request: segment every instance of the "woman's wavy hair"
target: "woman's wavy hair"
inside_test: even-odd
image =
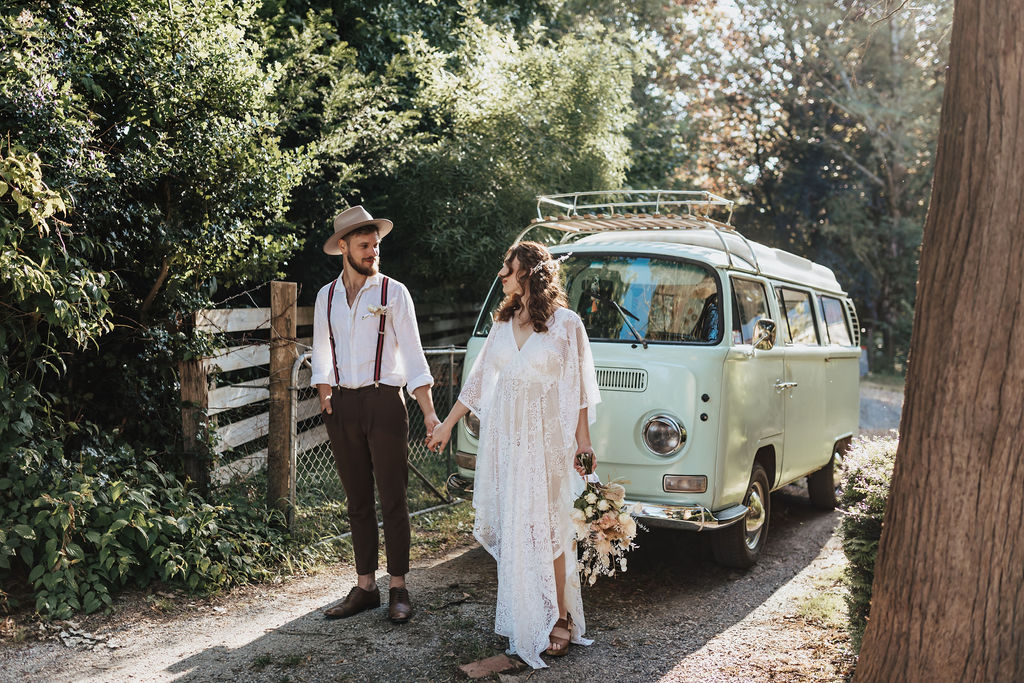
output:
[[[518,278],[523,289],[529,291],[528,312],[535,332],[547,332],[546,323],[558,308],[567,306],[567,297],[560,280],[558,264],[554,262],[547,248],[536,242],[528,241],[518,243],[509,249],[504,258],[504,264],[510,268],[513,260],[518,259],[520,267]],[[498,321],[507,322],[511,320],[516,311],[522,307],[520,294],[509,294],[502,302],[495,316]]]

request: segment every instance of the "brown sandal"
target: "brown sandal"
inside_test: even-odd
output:
[[[549,638],[551,645],[543,653],[550,656],[563,656],[568,653],[573,623],[571,614],[567,614],[567,618],[559,618],[555,623]],[[565,636],[557,634],[560,630]]]

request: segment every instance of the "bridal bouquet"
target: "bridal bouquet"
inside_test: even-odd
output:
[[[585,490],[576,500],[571,514],[576,528],[576,539],[580,550],[578,565],[582,579],[590,585],[595,583],[599,575],[614,576],[617,571],[625,572],[627,564],[625,553],[637,545],[633,542],[637,532],[637,525],[628,508],[623,506],[625,488],[617,481],[606,484],[588,480]],[[585,453],[579,456],[584,469],[589,473],[593,473],[593,457]]]

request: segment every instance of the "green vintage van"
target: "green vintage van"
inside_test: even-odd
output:
[[[602,480],[623,478],[636,517],[644,524],[713,533],[712,546],[718,563],[744,568],[755,563],[766,543],[771,491],[806,476],[812,505],[829,510],[836,505],[834,466],[856,430],[859,418],[859,329],[854,305],[829,269],[801,257],[747,240],[731,226],[732,202],[711,193],[655,190],[565,194],[538,197],[538,216],[518,239],[533,231],[548,235],[555,255],[571,254],[560,267],[570,307],[580,315],[589,333],[602,397],[591,433]],[[448,480],[449,489],[464,493],[471,490],[479,424],[471,414],[459,424],[456,452],[457,473]],[[494,283],[467,346],[465,373],[482,346],[502,297],[500,283]]]

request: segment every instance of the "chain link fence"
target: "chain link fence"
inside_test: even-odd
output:
[[[316,389],[310,386],[310,355],[307,351],[293,366],[291,387],[292,425],[292,501],[294,513],[293,527],[305,536],[312,538],[336,536],[348,531],[344,491],[337,473],[326,430],[323,423]],[[410,466],[409,505],[411,513],[449,500],[443,489],[445,480],[454,469],[451,441],[442,453],[429,452],[425,444],[426,435],[422,413],[417,402],[406,395],[409,418],[409,458]],[[438,415],[443,419],[458,396],[465,348],[449,347],[424,349],[434,379],[433,400]]]

